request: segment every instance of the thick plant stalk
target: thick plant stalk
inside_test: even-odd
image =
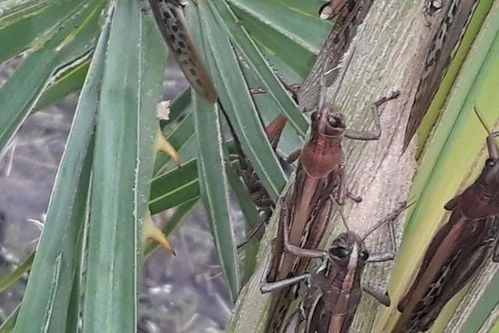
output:
[[[401,90],[401,97],[383,107],[381,116],[382,134],[380,141],[368,143],[349,143],[345,145],[347,159],[346,172],[348,176],[347,189],[356,195],[362,196],[363,202],[359,204],[347,203],[342,210],[347,217],[350,228],[356,232],[363,233],[384,216],[391,212],[398,202],[406,200],[415,169],[415,163],[412,157],[414,147],[410,146],[404,155],[401,155],[404,131],[417,82],[425,59],[425,38],[431,34],[431,27],[426,26],[419,2],[410,2],[390,0],[382,0],[374,4],[359,31],[353,45],[355,53],[342,85],[339,89],[334,104],[342,108],[346,115],[349,127],[357,129],[370,129],[373,121],[368,107],[372,102],[396,89]],[[229,329],[234,332],[262,332],[265,326],[271,295],[260,295],[259,283],[264,266],[271,250],[271,240],[275,234],[275,224],[279,208],[277,208],[262,243],[258,257],[259,266],[251,280],[241,292]],[[375,316],[377,305],[365,294],[352,327],[352,331],[369,331]],[[385,284],[389,270],[389,265],[381,265],[367,269],[363,279],[370,281],[370,285]],[[383,227],[366,245],[371,252],[381,252],[385,247],[388,234]],[[335,94],[336,86],[330,88],[330,96]],[[331,234],[329,241],[333,238],[333,230],[329,230]],[[331,225],[340,225],[339,221]]]

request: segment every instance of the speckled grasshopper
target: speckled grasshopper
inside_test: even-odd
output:
[[[362,291],[367,292],[382,304],[386,306],[390,306],[390,298],[386,292],[382,292],[362,284],[362,274],[367,263],[388,261],[394,258],[396,250],[395,239],[392,224],[390,229],[391,251],[386,253],[370,255],[365,246],[364,241],[370,234],[384,224],[393,222],[406,207],[405,202],[397,210],[375,226],[362,237],[348,229],[333,240],[327,251],[301,248],[291,244],[287,235],[288,229],[285,224],[284,243],[284,251],[298,257],[313,259],[322,259],[322,264],[310,273],[307,273],[287,279],[269,283],[265,279],[269,269],[268,265],[264,273],[261,288],[261,292],[270,292],[305,281],[308,285],[308,289],[301,306],[301,311],[297,311],[284,325],[283,332],[288,333],[299,332],[298,328],[301,321],[306,320],[305,333],[346,333],[350,327],[357,308],[361,299]],[[290,214],[285,206],[283,210],[284,214]]]
[[[425,331],[429,329],[446,303],[458,292],[462,289],[480,267],[490,253],[494,242],[497,238],[499,229],[499,163],[498,148],[494,139],[499,136],[499,132],[488,134],[487,141],[489,156],[481,173],[475,182],[445,205],[445,209],[452,212],[448,222],[442,226],[432,240],[426,252],[417,276],[403,298],[398,305],[398,310],[402,313],[393,332],[412,332]],[[494,262],[499,262],[499,247],[497,243],[493,257]]]
[[[447,1],[425,0],[425,13],[430,14],[435,13],[435,19],[431,22],[431,26],[438,26],[433,35],[433,39],[428,43],[427,53],[423,70],[417,89],[406,128],[404,142],[404,150],[406,149],[417,130],[427,110],[430,105],[440,83],[445,75],[458,47],[478,1],[476,0],[451,0]]]
[[[192,87],[204,98],[213,103],[217,101],[217,94],[211,79],[192,40],[185,21],[181,2],[178,0],[149,0],[150,5],[162,36],[177,60],[177,62]]]

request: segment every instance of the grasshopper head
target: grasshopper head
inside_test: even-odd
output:
[[[328,20],[332,19],[337,16],[339,12],[340,12],[347,2],[346,0],[331,0],[333,1],[328,1],[323,5],[321,7],[319,11],[319,15],[322,20]]]
[[[330,136],[337,136],[341,135],[346,128],[345,120],[343,115],[337,108],[333,107],[328,107],[327,112],[322,112],[316,111],[311,115],[312,125],[313,129],[318,131],[322,134]],[[321,118],[326,117],[323,119]]]
[[[361,263],[365,263],[369,257],[369,253],[366,248],[364,243],[360,237],[356,234],[352,232],[346,232],[339,235],[332,243],[328,250],[329,259],[335,262],[339,262],[348,264],[352,259],[359,259]]]

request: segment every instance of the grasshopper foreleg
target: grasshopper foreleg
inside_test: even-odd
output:
[[[372,104],[371,109],[372,114],[374,119],[375,129],[371,131],[361,130],[362,131],[346,129],[344,133],[344,136],[350,139],[355,140],[361,140],[365,141],[374,140],[378,140],[381,135],[381,127],[379,111],[379,107],[383,104],[398,97],[400,93],[397,89],[389,95],[381,98]]]

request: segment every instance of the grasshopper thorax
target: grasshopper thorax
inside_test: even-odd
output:
[[[339,168],[343,160],[343,153],[341,147],[341,142],[345,126],[343,115],[338,112],[314,112],[311,117],[312,125],[309,141],[305,145],[302,151],[301,160],[303,168],[308,175],[313,178],[322,178],[328,175],[333,171]]]

